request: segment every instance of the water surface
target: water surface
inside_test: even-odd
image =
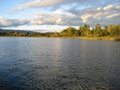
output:
[[[30,38],[0,37],[0,90],[120,90],[120,42],[110,41],[99,41],[72,39],[39,38]]]

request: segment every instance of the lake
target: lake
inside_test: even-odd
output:
[[[104,41],[86,40],[73,39],[51,38],[34,38],[14,37],[0,37],[0,90],[120,90],[120,42],[112,41]]]

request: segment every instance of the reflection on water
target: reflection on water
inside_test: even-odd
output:
[[[119,90],[120,88],[120,55],[120,42],[108,41],[87,41],[75,39],[61,39],[39,38],[15,38],[1,37],[0,40],[0,90]]]

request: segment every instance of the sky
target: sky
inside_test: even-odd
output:
[[[44,32],[48,31],[46,32],[60,31],[65,28],[69,26],[78,27],[85,24],[89,24],[89,25],[93,26],[98,23],[104,26],[112,24],[120,24],[120,0],[0,0],[0,28],[10,29],[23,30],[30,30]]]

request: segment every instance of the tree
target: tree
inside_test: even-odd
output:
[[[80,36],[80,34],[79,30],[75,30],[74,35],[76,37]]]
[[[116,25],[112,24],[114,25],[109,25],[107,29],[107,30],[110,34],[110,36],[120,36],[120,24],[118,25]]]
[[[73,36],[76,30],[76,29],[72,27],[68,27],[68,28],[62,31],[61,34],[64,36],[69,36],[69,37]]]
[[[86,24],[82,27],[81,28],[81,36],[89,36],[91,32],[90,30],[90,26]]]
[[[101,30],[101,25],[100,24],[96,24],[94,32],[94,36],[98,36],[99,38],[99,36],[103,36],[102,29]]]

